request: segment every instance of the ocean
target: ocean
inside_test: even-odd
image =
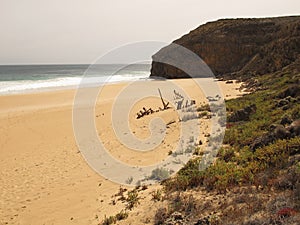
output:
[[[55,90],[73,88],[77,88],[84,76],[88,77],[88,81],[91,85],[96,82],[99,83],[114,83],[144,79],[148,79],[151,65],[147,64],[136,64],[127,66],[118,64],[106,64],[104,65],[93,65],[91,68],[90,65],[0,65],[0,95],[6,95],[32,92],[48,90]]]

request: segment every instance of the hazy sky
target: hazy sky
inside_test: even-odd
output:
[[[0,64],[34,64],[57,63],[91,63],[98,57],[114,48],[128,43],[147,40],[162,41],[168,43],[204,23],[222,18],[251,17],[262,17],[292,15],[300,15],[300,0],[253,0],[249,1],[237,0],[210,0],[206,1],[196,0],[92,0],[0,0]]]

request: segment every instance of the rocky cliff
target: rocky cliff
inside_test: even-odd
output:
[[[295,70],[299,70],[300,54],[300,16],[293,16],[291,17],[263,18],[251,19],[224,19],[202,25],[174,42],[174,43],[182,46],[192,51],[201,57],[214,73],[217,76],[227,76],[241,79],[252,76],[274,72],[289,66]],[[171,57],[175,50],[170,45],[162,49],[153,56],[151,72],[151,77],[180,78],[189,77],[186,73],[175,67],[154,61],[158,59]]]

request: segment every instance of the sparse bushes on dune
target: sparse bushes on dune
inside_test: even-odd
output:
[[[221,148],[217,156],[216,162],[203,171],[198,170],[201,157],[192,159],[178,172],[176,176],[163,181],[166,193],[173,193],[203,186],[209,193],[213,191],[217,193],[230,193],[238,187],[249,187],[250,193],[244,192],[243,197],[234,198],[232,202],[224,205],[222,211],[228,213],[221,216],[222,224],[283,224],[289,223],[296,224],[300,219],[289,215],[285,218],[278,217],[278,212],[285,207],[280,205],[273,211],[266,206],[271,204],[272,199],[279,205],[279,200],[269,193],[284,193],[286,206],[298,211],[300,210],[300,140],[299,134],[287,135],[281,135],[289,131],[290,123],[300,118],[300,98],[296,96],[286,96],[289,92],[294,82],[290,75],[277,73],[259,77],[257,83],[261,86],[257,87],[258,91],[240,98],[227,101],[226,107],[230,114],[251,105],[257,106],[248,116],[246,121],[234,121],[227,125],[224,141],[226,147]],[[273,138],[254,148],[250,147],[258,138],[271,133]],[[170,209],[161,209],[158,213],[161,221],[171,215]],[[289,103],[283,107],[278,105],[282,94]],[[185,209],[175,206],[172,211],[179,211],[186,215]],[[170,200],[180,202],[174,195]],[[253,194],[259,194],[256,200],[252,198]],[[214,138],[210,138],[210,144],[214,144]],[[207,110],[206,106],[198,110]],[[245,220],[241,223],[240,218]],[[278,95],[278,90],[282,90]],[[283,129],[278,131],[279,127]]]
[[[127,212],[123,210],[122,210],[114,216],[106,217],[105,218],[102,222],[101,225],[107,225],[116,224],[117,222],[118,221],[126,219],[128,216],[128,212]]]
[[[255,184],[259,185],[259,179],[258,179],[259,173],[268,170],[272,170],[275,175],[278,170],[282,169],[288,166],[288,160],[291,155],[300,154],[300,137],[296,137],[289,140],[279,140],[273,144],[259,149],[253,153],[246,147],[237,153],[231,148],[222,148],[219,152],[217,162],[209,167],[204,171],[199,171],[199,166],[200,158],[189,161],[183,169],[178,173],[176,177],[172,178],[164,183],[168,190],[184,190],[198,186],[203,186],[207,188],[207,190],[217,190],[221,192],[225,192],[227,188],[242,184]]]

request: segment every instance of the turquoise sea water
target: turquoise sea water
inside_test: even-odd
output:
[[[88,82],[92,83],[112,83],[142,79],[148,79],[150,72],[150,64],[140,64],[125,66],[127,65],[113,64],[106,64],[104,65],[27,65],[0,65],[0,95],[3,95],[19,93],[48,89],[57,89],[70,88],[78,86],[84,76],[88,77]]]

